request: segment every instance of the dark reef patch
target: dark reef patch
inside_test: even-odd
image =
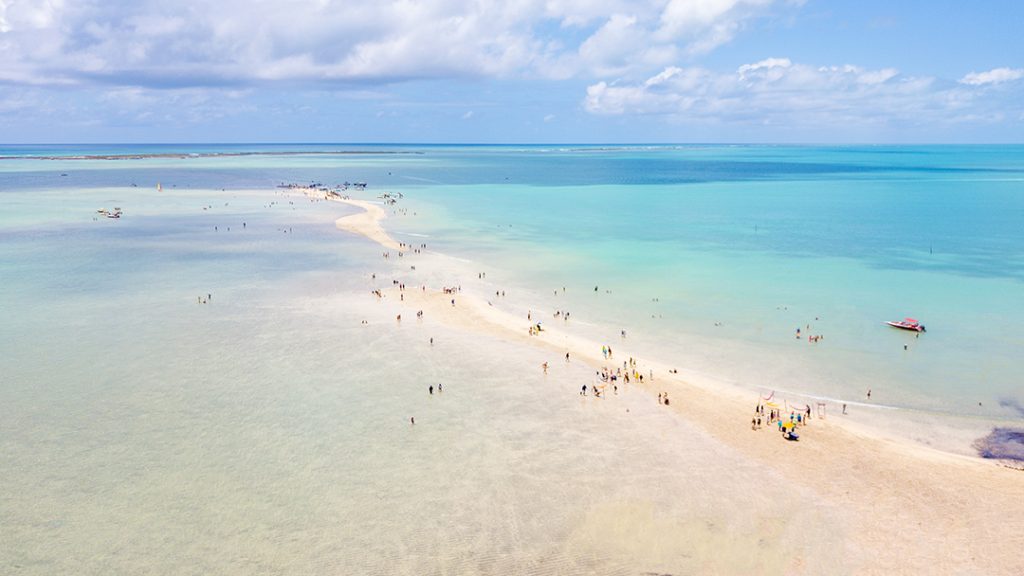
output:
[[[975,441],[974,446],[982,458],[1009,460],[1024,462],[1024,429],[1018,428],[994,428],[990,434]]]

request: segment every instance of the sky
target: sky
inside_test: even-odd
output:
[[[626,143],[1024,143],[1024,1],[649,0],[0,0],[0,143],[177,142]]]

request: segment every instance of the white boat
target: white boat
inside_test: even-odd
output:
[[[893,327],[901,329],[919,332],[925,332],[926,330],[924,325],[923,325],[915,319],[911,318],[906,318],[901,321],[886,321],[885,323]]]

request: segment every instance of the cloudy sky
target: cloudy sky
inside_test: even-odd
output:
[[[784,0],[0,0],[0,142],[1002,142],[1024,142],[1024,2]]]

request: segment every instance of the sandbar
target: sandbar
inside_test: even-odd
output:
[[[335,201],[362,208],[362,212],[338,218],[335,222],[336,228],[355,234],[363,236],[391,250],[401,250],[402,246],[387,233],[381,225],[381,221],[388,216],[386,211],[378,204],[363,200],[358,200],[333,194],[325,194],[313,189],[304,189],[307,195],[319,197],[323,196],[327,200]]]
[[[844,549],[835,551],[857,574],[940,573],[1024,574],[1024,471],[997,465],[991,461],[939,451],[913,442],[882,438],[845,424],[835,417],[815,418],[801,430],[800,442],[785,442],[773,426],[754,432],[749,422],[758,398],[752,393],[708,379],[670,372],[671,364],[641,357],[610,332],[608,340],[616,345],[614,359],[604,359],[599,343],[572,333],[567,323],[546,321],[542,333],[530,335],[538,316],[528,320],[525,309],[520,316],[493,306],[486,298],[464,291],[449,293],[438,287],[417,286],[400,292],[397,288],[384,291],[380,297],[406,311],[423,311],[425,317],[461,330],[484,333],[515,344],[533,346],[550,351],[552,368],[563,362],[584,362],[595,368],[620,365],[629,357],[637,361],[637,370],[646,377],[643,383],[619,384],[644,387],[654,403],[659,393],[668,393],[673,402],[664,408],[695,424],[710,437],[785,478],[797,490],[809,490],[835,507],[845,523]],[[395,250],[399,245],[379,227],[385,211],[379,206],[354,200],[345,202],[365,208],[367,212],[338,220],[338,227],[362,235]],[[579,389],[581,382],[557,382],[557,370],[552,369],[552,378],[567,392]],[[438,259],[421,263],[445,267]]]

